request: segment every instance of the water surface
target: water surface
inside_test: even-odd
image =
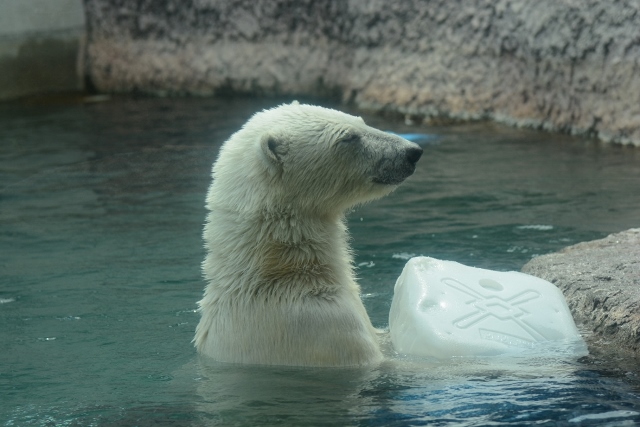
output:
[[[614,352],[578,360],[555,358],[428,361],[398,358],[375,369],[308,369],[229,366],[200,361],[190,343],[198,317],[194,307],[204,288],[199,269],[204,255],[200,234],[205,215],[204,198],[219,145],[255,111],[277,104],[275,100],[146,99],[116,98],[107,102],[87,105],[67,103],[48,105],[0,104],[0,426],[99,425],[533,425],[634,425],[640,423],[640,391],[636,361]],[[386,327],[394,282],[409,256],[426,255],[499,270],[517,270],[533,256],[637,226],[640,211],[640,151],[577,138],[483,124],[437,127],[412,126],[365,114],[368,124],[398,133],[426,133],[425,152],[414,176],[387,198],[358,208],[348,216],[365,303],[375,326]]]

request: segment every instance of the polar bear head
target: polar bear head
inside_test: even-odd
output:
[[[413,173],[423,150],[419,146],[398,136],[367,126],[361,118],[330,109],[295,102],[257,113],[223,145],[213,171],[214,182],[209,195],[209,202],[223,198],[236,210],[275,209],[297,209],[329,214],[342,212],[351,207],[380,197],[390,192]],[[224,189],[225,194],[216,194],[216,188]]]

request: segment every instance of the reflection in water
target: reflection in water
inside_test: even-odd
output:
[[[199,379],[198,392],[201,399],[196,408],[203,419],[224,424],[259,425],[319,425],[351,425],[355,424],[380,425],[428,424],[433,425],[478,425],[488,423],[503,425],[528,425],[541,422],[565,421],[584,413],[603,413],[630,405],[629,400],[603,402],[602,396],[607,395],[608,382],[581,367],[577,361],[542,357],[535,359],[491,358],[459,359],[440,362],[415,359],[393,359],[376,368],[344,369],[305,369],[228,365],[200,359],[200,371],[204,377]]]
[[[204,378],[199,382],[198,393],[202,400],[197,406],[198,411],[208,418],[231,424],[240,422],[246,425],[276,425],[285,422],[313,425],[319,422],[334,423],[346,422],[359,415],[359,412],[367,410],[369,398],[362,395],[362,391],[377,377],[378,371],[369,369],[315,369],[227,365],[214,363],[201,358],[201,371]]]

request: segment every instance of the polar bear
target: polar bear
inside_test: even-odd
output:
[[[334,110],[295,102],[257,113],[223,145],[212,171],[213,180],[208,192],[206,204],[209,211],[203,235],[208,253],[203,263],[203,272],[208,284],[199,305],[201,316],[193,342],[200,353],[222,362],[254,364],[312,366],[353,366],[375,364],[382,360],[376,329],[372,325],[360,298],[360,291],[354,277],[353,264],[345,221],[345,210],[388,194],[413,173],[422,150],[419,146],[400,137],[367,126],[362,119]]]

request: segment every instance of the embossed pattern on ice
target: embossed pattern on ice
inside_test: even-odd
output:
[[[567,354],[586,355],[586,346],[579,333],[561,291],[550,282],[520,272],[501,272],[466,266],[452,261],[443,261],[428,257],[415,257],[408,261],[396,283],[389,318],[390,335],[395,351],[404,354],[442,358],[457,356],[487,356],[512,352],[538,354],[534,349],[545,348],[559,349]]]

